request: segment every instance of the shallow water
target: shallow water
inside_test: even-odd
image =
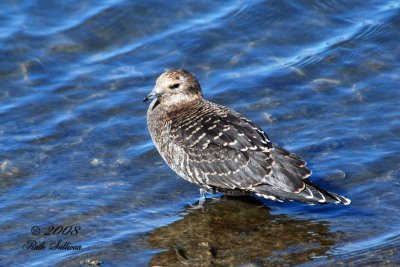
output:
[[[295,4],[281,1],[226,1],[217,3],[204,1],[181,3],[166,1],[149,1],[142,3],[127,1],[97,1],[95,6],[86,0],[48,3],[28,1],[2,1],[0,8],[0,266],[89,266],[101,262],[103,266],[264,266],[299,265],[310,266],[337,265],[400,265],[400,218],[399,214],[400,166],[400,1],[299,1]],[[152,144],[146,128],[146,108],[140,101],[152,89],[156,77],[169,67],[183,67],[197,74],[207,99],[232,107],[261,126],[273,141],[297,153],[307,160],[313,172],[312,181],[352,199],[351,206],[310,206],[297,203],[282,203],[250,198],[226,198],[208,203],[203,211],[187,209],[197,201],[198,189],[178,177],[164,163]],[[76,234],[67,229],[66,233],[45,235],[51,225],[75,228]],[[51,249],[51,244],[59,240],[82,249]],[[45,243],[46,249],[30,250],[26,245],[32,240]],[[40,226],[40,235],[30,233],[33,226]]]

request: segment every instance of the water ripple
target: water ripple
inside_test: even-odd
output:
[[[53,265],[78,265],[98,260],[114,266],[144,266],[150,263],[195,263],[199,256],[226,265],[244,264],[283,265],[301,264],[315,266],[341,264],[376,265],[399,263],[398,179],[400,174],[398,157],[400,121],[398,84],[400,80],[399,1],[351,1],[285,2],[281,1],[175,2],[154,1],[142,2],[104,0],[97,3],[68,1],[57,4],[27,1],[16,4],[0,3],[0,70],[0,213],[3,218],[0,229],[0,266]],[[197,74],[207,99],[232,107],[261,126],[273,141],[304,157],[313,171],[313,180],[325,188],[349,196],[354,202],[346,208],[330,205],[318,206],[240,199],[211,203],[203,212],[192,211],[186,207],[198,200],[198,189],[175,175],[166,165],[155,149],[146,128],[146,105],[141,103],[142,97],[150,91],[158,74],[169,67],[185,67]],[[82,251],[21,251],[22,245],[33,236],[28,232],[33,225],[46,227],[53,224],[80,225],[84,231],[71,242],[84,246]],[[214,238],[216,233],[233,244],[244,244],[243,240],[251,241],[252,246],[227,246]],[[287,233],[271,239],[278,230]]]

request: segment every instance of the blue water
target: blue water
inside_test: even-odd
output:
[[[1,1],[0,10],[0,266],[92,266],[101,262],[102,266],[262,266],[300,265],[304,266],[400,264],[400,181],[400,1],[222,1],[144,1],[82,1]],[[313,173],[312,180],[328,189],[353,199],[350,206],[312,206],[296,203],[279,203],[257,199],[230,198],[210,203],[202,210],[187,209],[198,199],[198,189],[180,178],[167,167],[152,144],[146,126],[146,105],[140,102],[153,87],[156,78],[166,68],[184,67],[197,75],[207,99],[232,107],[262,127],[273,141],[298,154],[308,161]],[[45,234],[50,226],[66,228],[79,226],[76,235]],[[81,249],[50,249],[51,244],[59,239]],[[46,249],[26,249],[31,241],[45,242]],[[40,235],[30,233],[33,226],[40,227]]]

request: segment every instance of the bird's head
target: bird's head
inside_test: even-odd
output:
[[[151,99],[155,99],[152,103],[153,109],[156,104],[171,105],[180,105],[189,104],[202,99],[202,91],[197,79],[193,74],[186,70],[182,69],[172,69],[166,71],[157,78],[155,86],[151,93],[144,98],[143,103]]]

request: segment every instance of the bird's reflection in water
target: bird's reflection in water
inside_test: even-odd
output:
[[[293,265],[308,262],[314,257],[324,256],[337,239],[337,234],[329,232],[327,223],[307,220],[295,219],[285,215],[270,215],[270,210],[257,200],[253,198],[229,198],[229,202],[225,196],[225,199],[214,203],[206,203],[203,209],[189,210],[187,215],[181,220],[164,227],[157,229],[149,235],[148,240],[151,248],[166,249],[153,256],[151,260],[151,266],[234,266],[252,263],[252,266],[272,266]]]

